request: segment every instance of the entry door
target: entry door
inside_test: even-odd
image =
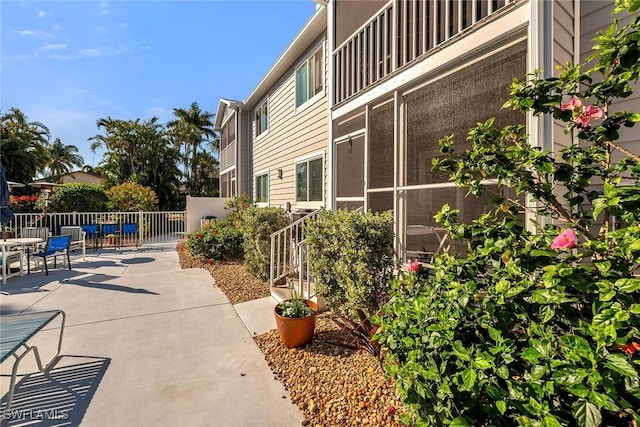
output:
[[[365,198],[365,132],[362,130],[339,138],[334,140],[336,157],[336,207],[353,209],[364,208]]]

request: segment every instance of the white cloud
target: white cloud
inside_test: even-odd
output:
[[[29,30],[21,30],[17,31],[17,30],[12,32],[19,34],[23,36],[32,36],[36,35],[36,32]]]
[[[101,15],[104,15],[111,14],[111,10],[109,8],[108,2],[102,2],[100,6],[102,10],[100,12]]]
[[[49,15],[51,15],[51,13],[48,13],[42,10],[39,10],[37,14],[38,19],[39,18],[43,18]]]
[[[87,49],[84,49],[79,52],[80,56],[83,57],[87,56],[92,57],[94,57],[101,56],[103,52],[99,49],[91,48]]]
[[[42,38],[49,38],[53,37],[52,34],[45,32],[40,30],[36,31],[26,29],[24,30],[14,30],[13,32],[17,34],[21,35],[25,37],[29,37],[36,36]]]
[[[57,50],[64,49],[68,46],[65,44],[46,44],[41,47],[41,49],[46,50]]]
[[[55,54],[57,55],[51,55],[47,57],[48,59],[63,60],[77,59],[78,58],[77,56],[59,55]]]

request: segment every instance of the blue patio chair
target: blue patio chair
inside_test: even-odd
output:
[[[33,256],[42,258],[45,268],[46,275],[48,275],[48,267],[47,258],[53,257],[54,261],[54,268],[57,268],[57,256],[66,256],[68,269],[71,270],[69,253],[69,249],[71,241],[71,235],[62,235],[60,236],[52,236],[48,238],[46,246],[44,250],[40,252],[36,252],[28,255],[29,257]]]
[[[117,248],[118,238],[118,223],[107,223],[100,225],[100,229],[101,249],[103,246],[105,239],[113,239],[114,248]]]
[[[137,248],[138,244],[138,223],[123,223],[121,229],[121,236],[123,240],[127,238],[134,238],[135,247]]]
[[[93,246],[94,250],[97,250],[98,246],[99,228],[98,224],[85,224],[80,226],[85,233],[85,236],[87,240],[91,241]]]

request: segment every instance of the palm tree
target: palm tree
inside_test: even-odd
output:
[[[74,145],[64,145],[59,138],[56,138],[50,146],[49,149],[49,158],[46,166],[50,174],[52,180],[56,181],[70,172],[73,166],[81,167],[85,160],[78,153],[78,148]]]
[[[10,108],[8,112],[0,117],[0,160],[5,167],[9,178],[19,182],[28,182],[33,180],[37,173],[45,167],[48,157],[48,147],[50,135],[49,129],[40,122],[29,122],[23,112],[17,108]]]
[[[207,142],[214,145],[217,140],[213,122],[214,114],[206,111],[202,111],[196,102],[193,102],[188,110],[180,108],[174,108],[173,113],[177,118],[167,123],[170,134],[179,151],[184,147],[184,154],[183,161],[185,177],[187,181],[187,186],[191,188],[191,182],[196,175],[198,153],[202,143]]]

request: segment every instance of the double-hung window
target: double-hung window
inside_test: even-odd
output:
[[[296,203],[317,202],[323,202],[323,157],[321,156],[304,160],[296,163],[295,167],[296,173]]]
[[[256,136],[257,136],[268,130],[269,125],[268,106],[268,99],[261,104],[256,108],[255,113],[255,122]]]
[[[323,74],[322,72],[323,50],[321,46],[320,48],[296,69],[296,107],[299,107],[318,94],[322,92],[323,88]]]
[[[255,176],[255,202],[264,204],[268,203],[269,199],[269,172],[265,172]]]

